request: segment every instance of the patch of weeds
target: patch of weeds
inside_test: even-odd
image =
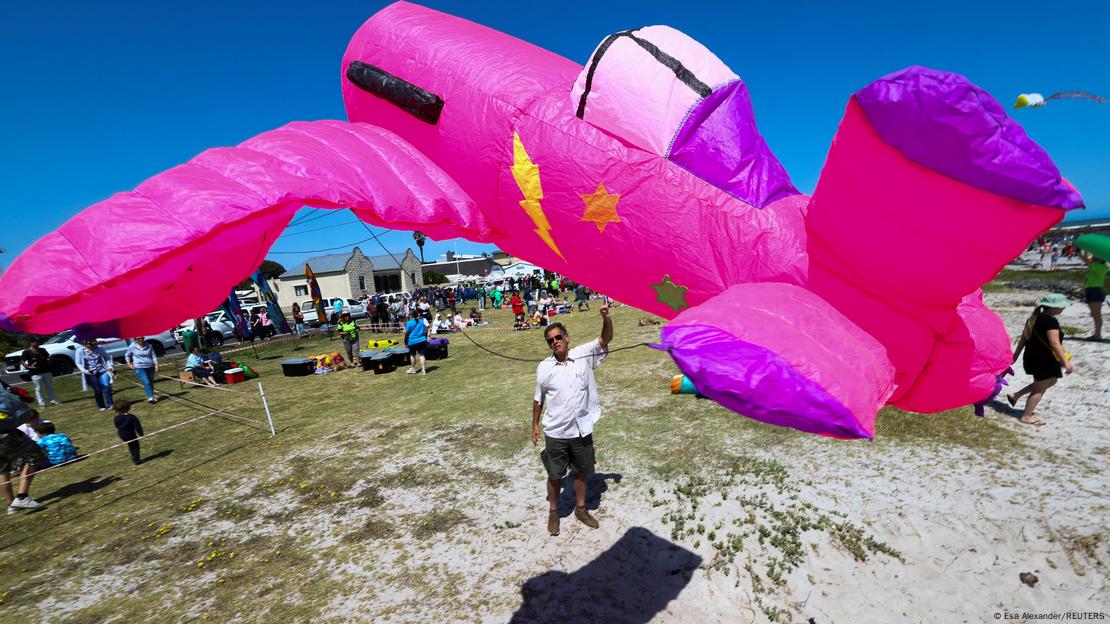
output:
[[[469,518],[464,514],[456,510],[448,510],[446,511],[438,511],[416,516],[413,522],[413,536],[418,539],[425,539],[437,534],[448,532],[459,526],[470,524]]]
[[[177,507],[177,511],[180,512],[187,513],[195,510],[204,503],[205,499],[203,497],[199,497]]]
[[[394,525],[382,519],[371,517],[358,529],[344,536],[343,540],[347,542],[361,542],[371,540],[380,540],[394,537],[398,534]]]
[[[399,471],[382,476],[378,481],[382,488],[387,489],[393,488],[420,489],[446,484],[451,481],[449,475],[453,470],[439,462],[421,461],[402,467]]]
[[[381,495],[380,491],[376,486],[368,485],[360,490],[354,497],[356,506],[363,508],[377,508],[385,502],[385,498]]]
[[[216,513],[217,517],[236,521],[248,519],[255,515],[255,509],[235,502],[223,502],[218,505]]]
[[[728,575],[737,568],[736,559],[739,554],[748,553],[748,562],[744,566],[750,578],[757,603],[770,621],[790,621],[790,612],[769,602],[772,596],[785,596],[788,576],[802,565],[808,555],[813,533],[825,533],[833,544],[849,553],[858,561],[867,561],[870,556],[879,553],[902,561],[899,552],[848,521],[839,512],[822,510],[798,496],[799,487],[782,464],[752,456],[741,456],[731,459],[724,471],[688,474],[674,486],[674,499],[663,515],[663,522],[670,525],[672,541],[691,543],[696,550],[706,540],[715,553],[701,566],[708,571]],[[698,509],[713,509],[726,503],[737,511],[728,528],[722,520],[707,526],[705,515]],[[760,553],[759,563],[753,563],[752,553]]]
[[[481,469],[473,473],[475,482],[485,487],[499,487],[509,482],[509,477],[505,474],[501,472]]]
[[[498,530],[512,529],[519,528],[522,524],[506,520],[502,523],[496,524],[495,523],[494,528]]]

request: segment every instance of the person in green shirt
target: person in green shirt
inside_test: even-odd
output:
[[[348,312],[344,312],[339,316],[338,328],[348,357],[347,361],[354,365],[359,365],[358,355],[359,331],[357,325]]]
[[[1084,280],[1085,298],[1094,321],[1094,332],[1087,340],[1102,341],[1102,307],[1106,299],[1105,282],[1109,267],[1104,259],[1084,252],[1079,256],[1089,266]]]

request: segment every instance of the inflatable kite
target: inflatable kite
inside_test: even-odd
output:
[[[1034,108],[1041,108],[1049,101],[1056,99],[1084,99],[1098,103],[1108,103],[1110,100],[1095,95],[1084,91],[1067,91],[1056,93],[1046,97],[1039,93],[1023,93],[1019,95],[1013,108],[1018,109],[1027,107]]]
[[[989,94],[959,75],[914,66],[883,77],[852,95],[813,196],[798,191],[757,130],[746,84],[711,52],[681,32],[661,25],[619,32],[603,39],[584,67],[536,46],[460,19],[401,1],[377,13],[356,33],[342,61],[342,89],[350,121],[295,122],[232,147],[214,149],[87,209],[28,249],[0,279],[0,325],[17,331],[48,332],[81,325],[118,336],[154,332],[217,307],[236,283],[255,269],[299,207],[348,208],[369,224],[488,243],[668,320],[660,342],[700,393],[745,417],[845,439],[873,436],[875,412],[886,404],[924,413],[965,405],[987,397],[1011,360],[1010,342],[1000,319],[983,304],[979,288],[1036,236],[1083,202],[1049,158]]]

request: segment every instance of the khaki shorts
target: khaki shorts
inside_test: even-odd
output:
[[[565,476],[569,467],[572,474],[593,474],[595,470],[595,455],[592,434],[582,437],[565,439],[561,438],[553,438],[545,435],[545,449],[539,454],[548,474],[548,478],[552,480],[560,480]]]

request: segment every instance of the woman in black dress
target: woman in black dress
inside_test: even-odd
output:
[[[1070,375],[1073,371],[1070,355],[1064,349],[1062,343],[1063,337],[1057,317],[1069,303],[1065,295],[1053,293],[1037,301],[1035,310],[1027,322],[1014,353],[1014,362],[1024,352],[1023,365],[1025,372],[1033,376],[1034,382],[1006,397],[1011,406],[1016,406],[1017,401],[1023,396],[1028,396],[1020,422],[1036,426],[1045,425],[1044,421],[1034,417],[1035,410],[1048,388],[1052,387],[1063,375],[1061,367]]]

